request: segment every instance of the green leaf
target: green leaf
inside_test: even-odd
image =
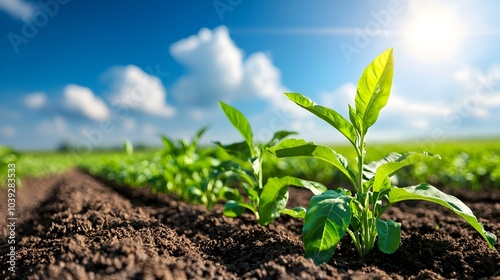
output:
[[[223,212],[224,215],[228,217],[235,217],[239,216],[244,213],[246,207],[242,206],[239,202],[232,200],[228,200],[230,201],[226,201]]]
[[[208,130],[208,126],[206,126],[204,127],[199,130],[198,130],[193,139],[193,142],[197,143],[206,132]]]
[[[300,157],[300,156],[317,158],[331,164],[337,168],[346,175],[349,180],[354,184],[354,180],[355,176],[348,170],[348,163],[346,159],[341,155],[337,153],[329,147],[317,145],[311,142],[307,142],[301,139],[295,139],[287,139],[283,141],[278,145],[268,149],[271,153],[280,158],[289,157]]]
[[[197,132],[189,146],[189,150],[190,148],[191,152],[195,152],[195,150],[197,147],[198,143],[201,138],[206,132],[208,130],[208,126],[206,126],[197,131]]]
[[[124,149],[127,154],[128,155],[132,155],[133,153],[133,145],[129,139],[125,139],[124,144]]]
[[[175,144],[171,139],[164,135],[161,136],[162,140],[163,144],[164,144],[164,148],[163,152],[166,153],[171,153],[175,155],[177,154],[178,149]]]
[[[262,172],[262,162],[260,157],[258,156],[256,157],[250,158],[249,161],[251,163],[252,169],[254,173],[255,178],[258,178],[260,173]],[[260,185],[259,188],[261,188]],[[260,151],[259,152],[260,154]]]
[[[220,199],[226,200],[240,200],[242,199],[240,193],[239,195],[239,191],[236,189],[224,186],[220,191],[218,195],[219,200]]]
[[[464,219],[479,232],[488,243],[491,249],[497,240],[495,235],[489,232],[485,231],[482,225],[473,214],[470,208],[457,198],[453,196],[444,193],[429,184],[424,183],[419,185],[406,187],[402,188],[392,187],[388,194],[388,201],[391,205],[398,202],[408,200],[423,200],[433,202],[443,206],[451,210]]]
[[[251,157],[251,152],[248,146],[248,144],[244,141],[240,142],[234,143],[233,144],[223,145],[222,143],[218,142],[214,142],[214,145],[215,144],[223,149],[229,154],[237,157],[241,159],[246,161],[247,160]]]
[[[275,145],[280,141],[288,136],[297,134],[297,132],[289,131],[278,131],[276,132],[275,132],[272,138],[264,147],[270,147]]]
[[[318,195],[328,190],[327,189],[323,184],[317,182],[306,180],[305,180],[290,176],[286,176],[279,179],[282,184],[286,184],[290,186],[293,186],[305,188],[311,191],[314,195]]]
[[[349,117],[351,122],[356,130],[357,131],[361,134],[362,128],[362,120],[358,117],[354,108],[349,104],[348,103],[349,113]]]
[[[288,176],[281,178],[273,177],[268,179],[267,183],[264,186],[260,196],[259,207],[259,216],[260,214],[259,223],[262,225],[267,225],[272,222],[275,218],[279,217],[280,213],[285,209],[288,198],[288,192],[289,186],[294,186],[306,188],[310,190],[315,194],[319,194],[327,190],[325,186],[319,183]]]
[[[285,209],[289,197],[288,186],[276,180],[277,178],[269,178],[268,183],[264,186],[259,202],[259,218],[258,222],[262,225],[267,225],[276,219],[280,214],[283,209]]]
[[[404,153],[406,154],[391,153],[378,162],[373,162],[368,165],[371,170],[375,170],[375,174],[374,178],[373,189],[374,192],[378,192],[384,190],[384,187],[389,186],[386,184],[384,184],[384,180],[398,170],[406,166],[421,162],[427,162],[435,160],[440,158],[438,155],[434,156],[426,154],[414,153]]]
[[[378,234],[378,247],[381,252],[388,254],[395,252],[398,248],[400,244],[401,240],[401,224],[397,223],[392,220],[386,221],[378,219],[376,221],[376,227]]]
[[[375,123],[382,108],[385,107],[389,97],[392,85],[394,61],[393,58],[393,49],[390,48],[378,56],[372,63],[367,66],[358,82],[357,89],[357,93],[355,99],[356,112],[359,118],[363,120],[363,134],[366,134],[367,130]]]
[[[254,155],[254,151],[253,136],[250,124],[246,118],[241,112],[227,104],[219,101],[219,103],[222,109],[230,121],[233,125],[240,133],[243,137],[247,144],[251,152],[252,156]]]
[[[245,170],[232,170],[224,171],[223,174],[227,178],[234,180],[236,179],[236,180],[240,179],[240,182],[245,191],[250,190],[248,189],[253,190],[253,187],[258,184],[257,183],[254,177],[246,172]]]
[[[297,93],[284,93],[287,97],[298,105],[319,117],[335,128],[340,132],[355,146],[357,136],[354,127],[350,122],[337,112],[331,109],[317,104],[307,97],[301,94]]]
[[[361,219],[363,212],[364,207],[363,206],[357,199],[351,199],[350,205],[351,213],[351,225],[355,232],[356,231],[357,231],[361,223]],[[360,194],[356,194],[356,198],[358,198]]]
[[[366,180],[374,179],[375,174],[378,168],[382,165],[389,162],[393,162],[397,160],[397,159],[402,156],[398,153],[390,153],[381,159],[377,161],[373,161],[367,164],[363,164],[363,174]]]
[[[305,257],[313,259],[316,265],[329,261],[335,250],[337,245],[345,234],[349,226],[351,217],[350,204],[351,197],[345,195],[339,192],[328,190],[322,194],[313,196],[311,200],[305,216],[304,224],[302,232],[305,249]]]
[[[199,188],[192,186],[188,188],[188,201],[191,203],[195,203],[200,202],[203,196],[203,195],[202,191]]]
[[[300,207],[295,207],[291,209],[288,209],[286,208],[281,211],[281,213],[291,216],[291,217],[304,219],[304,218],[306,214],[306,209],[303,207],[298,206]]]

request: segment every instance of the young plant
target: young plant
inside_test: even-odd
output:
[[[377,57],[364,71],[358,83],[354,107],[349,105],[349,121],[332,109],[318,105],[305,96],[297,93],[285,93],[289,99],[328,123],[346,137],[356,151],[356,164],[349,166],[347,159],[328,147],[296,139],[287,139],[269,150],[279,158],[303,156],[316,158],[327,162],[340,170],[352,185],[354,193],[346,189],[330,190],[313,196],[307,209],[302,232],[306,257],[313,259],[317,265],[329,260],[342,237],[347,233],[351,237],[360,256],[364,257],[372,250],[378,236],[378,249],[382,252],[390,254],[396,251],[400,244],[401,236],[401,224],[392,220],[385,221],[381,219],[382,214],[393,204],[407,200],[424,200],[439,204],[451,210],[463,218],[479,232],[492,249],[497,237],[486,231],[466,205],[454,196],[448,195],[427,183],[406,187],[397,187],[392,185],[389,177],[399,169],[412,164],[434,160],[439,157],[424,153],[391,153],[379,161],[365,164],[365,137],[369,128],[376,122],[381,110],[387,103],[391,90],[393,74],[393,49],[388,49]]]
[[[238,196],[233,200],[228,200],[225,204],[224,213],[226,216],[235,217],[243,213],[247,209],[253,212],[259,224],[266,225],[270,223],[282,213],[297,217],[304,217],[305,209],[301,207],[292,209],[285,209],[289,194],[288,189],[290,185],[307,188],[315,194],[323,193],[326,189],[324,185],[314,182],[299,179],[294,177],[288,176],[281,178],[274,177],[270,178],[264,184],[263,171],[263,162],[267,148],[277,144],[281,140],[290,135],[295,134],[295,132],[283,131],[276,132],[270,141],[264,144],[258,144],[254,143],[253,134],[249,122],[241,112],[227,104],[219,102],[222,109],[230,121],[243,137],[244,141],[228,145],[224,145],[217,141],[216,144],[221,147],[229,154],[235,156],[241,160],[250,162],[252,170],[251,171],[243,169],[239,164],[231,161],[225,162],[220,170],[223,175],[228,178],[235,177],[239,179],[240,185],[244,191],[247,197]]]
[[[8,184],[4,182],[13,183],[11,178],[10,180],[9,178],[7,170],[10,164],[17,164],[20,158],[21,158],[21,154],[15,151],[9,147],[0,145],[0,170],[2,171],[0,174],[0,190],[3,187],[7,187]],[[17,176],[15,176],[15,183],[17,187],[20,187],[22,182],[21,183],[19,171],[17,171]]]
[[[127,155],[129,156],[133,155],[133,152],[134,150],[132,142],[128,139],[125,139],[123,144],[123,148]]]
[[[159,191],[174,193],[178,195],[180,199],[185,200],[191,203],[197,203],[205,205],[208,209],[212,208],[218,200],[224,198],[224,191],[232,191],[232,189],[224,188],[221,182],[214,178],[211,173],[212,169],[219,165],[220,161],[206,152],[201,151],[198,145],[199,141],[207,130],[207,126],[198,131],[190,142],[183,140],[173,140],[166,136],[162,135],[162,140],[164,144],[164,148],[161,153],[162,158],[160,166],[160,179],[153,178]]]

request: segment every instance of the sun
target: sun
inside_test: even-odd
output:
[[[453,9],[442,6],[436,6],[431,6],[416,8],[413,15],[410,18],[404,31],[404,42],[407,48],[413,55],[417,55],[419,59],[424,59],[436,62],[452,58],[457,55],[463,42],[465,33],[463,23]]]

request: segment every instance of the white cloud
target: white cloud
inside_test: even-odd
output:
[[[42,122],[38,125],[37,132],[40,134],[45,135],[49,135],[51,136],[56,135],[61,137],[66,135],[68,131],[68,127],[66,122],[64,118],[58,115],[59,116],[55,116],[52,120],[47,120]]]
[[[413,121],[412,125],[417,128],[424,129],[429,127],[429,122],[426,120],[420,119],[418,119]]]
[[[142,126],[142,132],[144,137],[148,138],[153,137],[157,137],[158,131],[158,130],[154,125],[150,124],[146,124]]]
[[[461,111],[466,114],[471,114],[479,118],[486,118],[492,113],[494,108],[500,107],[500,65],[492,65],[487,71],[483,71],[480,69],[468,66],[456,72],[454,78],[467,90],[457,98],[457,100],[453,110],[457,111]]]
[[[439,116],[443,114],[443,108],[442,104],[423,103],[410,100],[405,97],[399,92],[393,89],[390,97],[386,106],[382,112],[385,114],[408,114],[422,116]],[[322,93],[320,96],[321,104],[327,107],[332,108],[343,114],[347,119],[348,115],[348,110],[347,103],[351,104],[351,106],[354,106],[354,101],[356,93],[356,86],[352,83],[345,83],[332,92],[330,93]]]
[[[0,130],[0,134],[4,136],[5,137],[14,137],[16,134],[16,129],[12,126],[3,126]]]
[[[428,127],[430,119],[443,116],[446,111],[445,110],[444,105],[437,102],[433,103],[429,102],[425,104],[417,101],[411,100],[407,98],[393,87],[391,95],[385,108],[383,109],[379,118],[379,122],[383,125],[385,121],[390,121],[394,119],[394,117],[405,118],[404,122],[416,128],[422,129]],[[341,85],[332,92],[320,93],[320,104],[327,107],[334,109],[348,119],[348,109],[347,102],[353,106],[356,93],[356,85],[350,82]]]
[[[275,106],[285,99],[284,98],[283,92],[288,91],[281,83],[281,74],[279,69],[273,65],[272,61],[262,52],[258,52],[249,56],[245,62],[244,67],[244,78],[241,84],[241,92],[246,96],[251,96],[256,95],[264,99],[270,100],[275,103]]]
[[[47,101],[47,96],[42,92],[35,92],[24,97],[23,101],[25,105],[26,106],[32,109],[38,109],[46,105]]]
[[[100,120],[108,118],[110,114],[109,110],[105,103],[99,98],[95,96],[93,92],[88,88],[73,84],[69,84],[63,89],[64,95],[64,101],[63,105],[66,109],[71,111],[75,111],[90,119],[95,120]]]
[[[188,69],[188,73],[177,80],[172,87],[172,91],[175,97],[180,101],[191,106],[195,117],[200,117],[200,108],[212,108],[219,100],[240,99],[248,99],[256,97],[269,101],[273,105],[282,107],[285,100],[283,93],[288,90],[281,83],[281,73],[268,56],[261,52],[250,54],[245,60],[242,53],[229,36],[228,29],[224,26],[220,26],[212,30],[205,28],[201,29],[198,34],[179,41],[171,45],[170,52],[174,58]]]
[[[469,66],[466,66],[459,70],[454,73],[454,78],[465,86],[466,86],[470,89],[473,89],[481,85],[498,86],[500,81],[500,65],[492,65],[487,72],[480,69]]]
[[[36,9],[35,5],[32,4],[23,0],[0,0],[0,10],[2,10],[7,13],[12,17],[16,19],[26,21],[30,21],[31,18]]]
[[[392,128],[399,133],[405,134],[409,132],[407,128],[412,127],[420,131],[431,127],[431,125],[437,121],[441,122],[448,108],[449,104],[444,104],[439,101],[434,100],[430,100],[424,103],[408,97],[412,95],[407,91],[403,92],[398,90],[393,86],[392,92],[385,108],[382,109],[379,118],[379,128],[381,128],[385,125]]]
[[[170,53],[177,61],[189,69],[188,74],[178,79],[172,88],[174,96],[179,100],[189,104],[201,106],[208,105],[207,102],[212,104],[216,101],[234,93],[240,85],[243,78],[243,55],[241,50],[239,50],[229,36],[228,31],[226,27],[221,26],[212,31],[206,28],[201,29],[197,35],[193,35],[187,38],[174,43],[170,47]]]
[[[118,66],[114,67],[105,73],[103,77],[111,82],[110,99],[112,104],[120,105],[124,105],[133,110],[156,116],[165,117],[171,117],[175,115],[175,109],[167,104],[167,92],[159,78],[146,73],[135,65],[128,65],[126,66]]]
[[[129,132],[135,130],[136,126],[136,124],[135,120],[131,118],[128,118],[123,121],[123,128],[127,131]]]
[[[429,103],[423,103],[416,101],[410,100],[400,94],[395,94],[393,93],[389,99],[384,112],[392,113],[401,115],[402,114],[412,115],[417,116],[440,116],[444,114],[446,108],[443,104],[427,102]]]
[[[348,108],[347,103],[354,105],[354,100],[356,93],[356,84],[350,83],[345,83],[340,86],[332,92],[325,92],[320,94],[320,105],[331,108],[337,111],[347,118],[348,116]]]

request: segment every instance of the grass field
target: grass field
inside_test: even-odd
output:
[[[153,183],[156,178],[151,178],[154,174],[158,180],[158,171],[167,172],[169,168],[173,171],[173,161],[182,160],[187,167],[190,161],[203,161],[203,165],[196,168],[215,166],[222,161],[228,160],[231,158],[218,148],[196,148],[188,155],[184,152],[177,151],[177,155],[171,156],[166,149],[158,149],[137,151],[130,155],[123,151],[99,151],[85,154],[54,152],[38,152],[34,151],[15,153],[6,148],[2,150],[2,165],[11,162],[16,162],[18,177],[38,177],[61,172],[73,167],[83,167],[93,174],[137,186]],[[427,152],[440,155],[442,159],[428,163],[420,163],[413,167],[402,170],[397,177],[399,184],[410,184],[419,181],[427,181],[438,186],[457,188],[462,187],[475,190],[483,188],[500,188],[500,140],[494,139],[484,140],[460,140],[423,145],[415,144],[418,142],[382,144],[373,144],[367,148],[367,162],[378,159],[393,151],[404,151]],[[270,155],[265,163],[266,167],[265,177],[278,176],[293,174],[304,179],[315,180],[336,185],[345,183],[345,180],[340,173],[321,161],[307,158],[283,159],[279,160]],[[330,145],[334,150],[346,156],[348,160],[354,156],[354,151],[348,146],[342,146]],[[240,162],[243,166],[248,163]],[[189,174],[190,170],[185,171]]]

